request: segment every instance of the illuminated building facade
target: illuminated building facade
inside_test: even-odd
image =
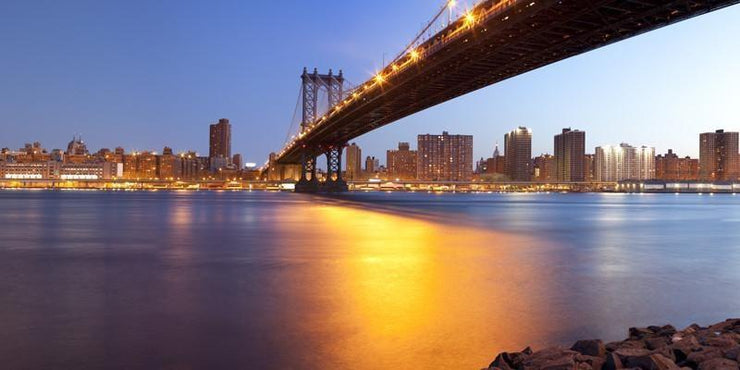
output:
[[[532,167],[531,162],[532,158],[531,153],[532,131],[525,127],[519,127],[505,135],[504,139],[505,161],[505,173],[511,181],[531,181]]]
[[[682,158],[669,149],[666,154],[656,156],[655,166],[656,168],[656,174],[655,178],[658,180],[677,181],[691,181],[699,179],[699,160],[688,157]]]
[[[345,159],[346,165],[346,174],[345,178],[348,180],[360,180],[362,173],[362,152],[360,147],[356,143],[352,143],[351,145],[347,146],[346,151],[346,155]]]
[[[585,154],[584,157],[584,181],[594,181],[595,179],[594,170],[595,162],[594,164],[595,159],[595,155],[593,154]]]
[[[231,160],[231,125],[228,119],[221,118],[218,123],[210,125],[209,159],[220,158],[225,160],[220,161],[212,161],[215,163],[228,165]],[[214,167],[212,164],[211,169],[216,170],[221,167]]]
[[[584,161],[585,151],[585,131],[567,129],[562,129],[562,133],[555,136],[554,141],[554,153],[556,172],[555,177],[558,182],[578,182],[585,181]]]
[[[473,136],[469,135],[450,135],[446,131],[439,135],[418,135],[417,156],[417,176],[419,180],[432,181],[471,181],[473,173]]]
[[[165,147],[162,155],[156,157],[157,161],[157,178],[165,180],[170,180],[176,178],[175,171],[175,167],[176,157],[173,153],[172,149],[168,147]]]
[[[104,162],[83,164],[73,163],[64,163],[52,161],[45,162],[23,163],[14,163],[0,162],[0,178],[8,180],[110,180],[118,175],[116,164]]]
[[[650,147],[644,146],[637,148],[624,143],[619,146],[603,146],[597,147],[594,160],[595,181],[611,182],[629,180],[651,180],[655,178],[655,149]]]
[[[387,162],[388,176],[393,179],[412,180],[417,178],[417,151],[411,150],[408,142],[400,142],[397,150],[387,150]]]
[[[701,179],[707,181],[733,181],[737,180],[740,173],[740,156],[738,153],[738,141],[739,137],[738,132],[726,132],[723,130],[718,130],[713,133],[704,133],[700,134],[700,162],[699,166]]]
[[[556,180],[556,161],[554,155],[544,154],[534,158],[534,168],[532,180],[540,182],[550,182]]]

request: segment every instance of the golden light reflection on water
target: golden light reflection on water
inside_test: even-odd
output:
[[[541,318],[547,317],[547,304],[539,300],[547,284],[542,275],[547,273],[547,268],[537,268],[536,257],[528,248],[531,239],[481,230],[439,224],[424,220],[340,205],[320,205],[303,212],[299,218],[310,219],[320,225],[306,231],[324,243],[323,248],[314,252],[329,259],[328,267],[311,271],[310,283],[300,287],[309,291],[302,294],[327,295],[328,304],[317,309],[316,316],[304,322],[299,330],[315,334],[316,349],[332,366],[371,369],[410,368],[443,369],[484,367],[498,351],[520,349],[528,344],[545,343],[547,334],[557,330],[556,323],[543,323]],[[526,258],[528,263],[517,263]]]

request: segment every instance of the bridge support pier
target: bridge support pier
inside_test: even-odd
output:
[[[342,177],[342,159],[343,145],[337,145],[329,148],[329,150],[325,153],[327,160],[327,178],[323,185],[324,190],[328,192],[345,192],[349,189],[347,184]]]
[[[317,157],[314,153],[308,150],[304,150],[302,154],[301,162],[301,175],[300,179],[295,186],[295,192],[300,193],[315,193],[319,191],[319,183],[316,174]]]

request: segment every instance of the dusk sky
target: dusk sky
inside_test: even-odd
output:
[[[90,149],[121,146],[129,150],[161,150],[166,144],[178,151],[190,149],[208,153],[208,125],[226,116],[233,124],[233,153],[243,153],[246,161],[263,163],[270,151],[277,151],[285,141],[298,96],[302,68],[343,69],[347,79],[360,84],[381,67],[384,52],[389,59],[401,50],[443,3],[437,0],[353,1],[136,0],[122,1],[78,0],[57,1],[3,0],[0,4],[0,147],[20,148],[25,142],[40,141],[47,149],[64,148],[74,134],[82,134]],[[415,148],[416,134],[449,132],[474,135],[475,159],[490,156],[496,142],[502,143],[504,133],[521,124],[534,130],[533,154],[552,152],[553,134],[568,126],[587,131],[587,153],[597,145],[621,143],[655,146],[659,154],[672,147],[681,155],[698,155],[698,133],[719,128],[740,130],[740,6],[734,6],[576,57],[503,82],[406,118],[355,140],[367,155],[379,156],[385,162],[385,150],[396,146],[398,141],[409,141]]]

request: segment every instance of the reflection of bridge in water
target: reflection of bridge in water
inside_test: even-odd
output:
[[[431,36],[422,38],[445,13],[442,8],[433,21],[411,45],[373,78],[349,91],[343,91],[343,75],[323,74],[303,72],[303,118],[300,131],[271,160],[270,167],[289,166],[301,176],[295,191],[340,191],[348,189],[341,173],[342,149],[349,140],[412,114],[498,82],[573,56],[671,24],[735,4],[740,0],[655,1],[651,0],[526,0],[483,0],[464,15],[444,26],[442,30]],[[327,180],[320,184],[316,175],[317,156],[325,153],[327,160]],[[329,102],[328,113],[318,116],[318,92],[326,88]]]

